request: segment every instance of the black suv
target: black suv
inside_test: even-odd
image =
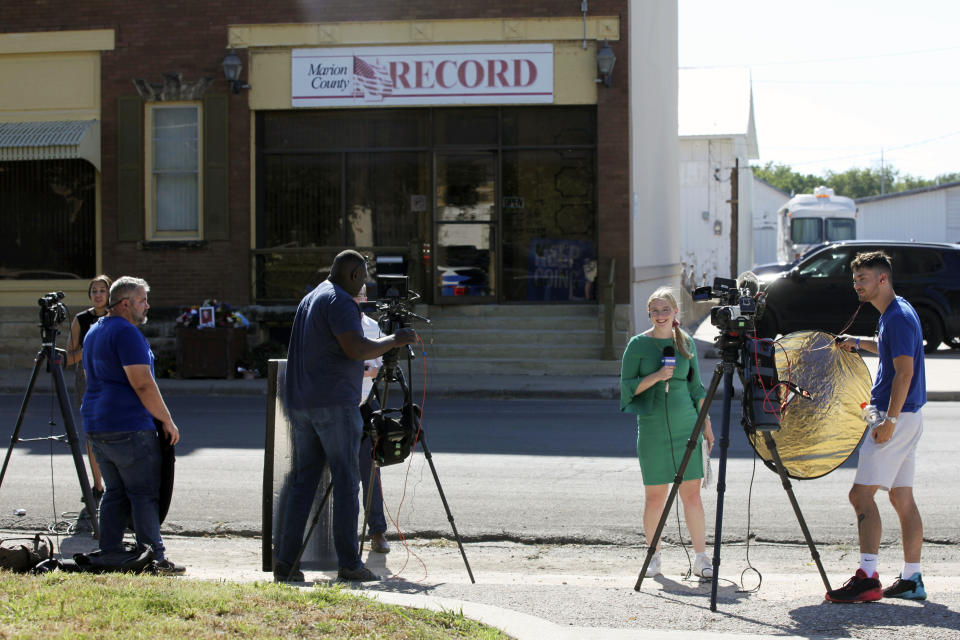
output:
[[[760,275],[761,287],[768,293],[766,310],[757,323],[757,333],[766,338],[799,330],[819,330],[838,334],[857,309],[859,301],[854,289],[850,263],[857,253],[881,250],[892,258],[894,291],[913,305],[919,315],[927,352],[933,352],[944,340],[954,348],[960,345],[960,244],[936,243],[901,243],[886,241],[847,241],[827,245],[805,256],[793,267],[779,274]],[[866,303],[846,333],[857,335],[873,335],[876,331],[879,314],[871,304]]]

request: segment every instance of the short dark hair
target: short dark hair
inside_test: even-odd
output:
[[[852,271],[864,269],[869,269],[878,270],[892,277],[892,258],[882,251],[874,251],[872,252],[866,252],[858,253],[855,258],[851,261],[850,266]]]
[[[330,279],[338,279],[347,278],[361,265],[365,265],[366,261],[365,256],[354,250],[343,250],[335,258],[331,266],[330,275]]]

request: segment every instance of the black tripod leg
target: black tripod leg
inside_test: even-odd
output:
[[[685,453],[675,475],[673,485],[669,494],[653,537],[648,546],[648,550],[634,589],[639,591],[649,565],[657,547],[663,529],[670,514],[671,507],[676,498],[684,474],[703,428],[711,404],[722,375],[723,367],[721,362],[716,368],[696,422],[687,444]]]
[[[53,378],[62,416],[65,422],[65,427],[68,439],[86,507],[90,518],[94,538],[99,539],[99,526],[97,506],[93,496],[79,444],[79,437],[73,417],[72,410],[63,374],[59,361],[50,362],[50,368]]]
[[[813,541],[793,491],[791,483],[778,452],[776,444],[771,432],[765,431],[764,438],[766,445],[774,460],[776,469],[795,513],[806,541],[819,572],[826,590],[831,591],[830,583],[821,562],[819,554]]]
[[[410,391],[402,375],[402,370],[397,369],[397,379],[407,401],[404,407],[413,414],[407,417],[412,423],[418,425],[418,439],[422,446],[424,454],[432,474],[448,520],[450,524],[472,584],[476,583],[464,549],[461,538],[457,530],[454,519],[443,490],[423,431],[419,426],[419,420],[414,411],[410,397]]]
[[[435,467],[432,460],[432,456],[425,440],[423,431],[421,429],[420,434],[420,440],[425,456],[430,468],[449,522],[456,540],[467,571],[471,581],[475,585],[475,580],[470,566],[466,556],[461,537],[458,532],[450,509],[443,490]]]
[[[0,486],[1,486],[15,445],[19,440],[19,434],[28,404],[30,399],[40,370],[46,357],[46,351],[42,350],[37,355],[35,359],[35,363],[21,406],[17,421],[11,439],[2,468],[0,471]]]
[[[715,612],[716,608],[719,569],[721,561],[720,552],[722,537],[722,523],[725,487],[726,466],[728,455],[731,407],[733,392],[733,369],[732,365],[724,372],[724,401],[722,415],[720,446],[720,459],[718,467],[717,486],[717,498],[713,563],[710,609]]]
[[[374,491],[374,482],[376,478],[376,459],[371,459],[371,466],[364,503],[364,512],[359,543],[359,554],[362,558],[365,540],[368,530],[369,518],[372,502],[372,498]],[[371,458],[373,453],[373,446],[375,443],[371,442]]]
[[[322,515],[323,509],[332,492],[333,484],[331,481],[327,487],[323,497],[318,507],[315,515],[299,549],[296,558],[290,567],[290,571],[286,577],[289,578],[298,565],[307,547],[315,529]]]

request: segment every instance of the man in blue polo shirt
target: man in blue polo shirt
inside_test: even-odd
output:
[[[149,286],[143,279],[125,276],[114,282],[110,288],[107,314],[89,329],[83,344],[84,362],[87,384],[81,407],[84,425],[105,481],[105,492],[100,504],[100,533],[99,548],[105,553],[123,551],[123,537],[128,521],[132,518],[138,544],[152,546],[156,569],[162,573],[184,573],[184,568],[166,559],[163,541],[160,534],[159,503],[162,454],[154,419],[160,421],[163,434],[172,446],[179,441],[179,432],[162,398],[153,375],[154,355],[138,326],[147,322]]]
[[[414,343],[417,338],[413,329],[400,329],[396,334],[373,340],[364,337],[360,310],[354,299],[367,279],[366,260],[357,251],[346,250],[336,256],[328,278],[302,299],[295,314],[289,345],[286,373],[285,400],[293,430],[293,462],[278,534],[274,578],[283,581],[304,581],[303,574],[293,564],[303,540],[306,522],[320,481],[324,463],[329,464],[333,489],[333,535],[339,566],[338,579],[345,581],[372,581],[380,578],[364,566],[358,551],[359,477],[358,461],[362,422],[359,409],[364,360],[373,359],[395,348]]]
[[[921,407],[926,403],[923,338],[918,315],[909,302],[895,294],[892,284],[892,269],[890,258],[881,251],[858,254],[851,264],[855,289],[861,302],[870,302],[881,313],[876,340],[841,336],[840,346],[851,351],[862,349],[879,354],[877,375],[871,394],[871,401],[881,413],[883,421],[868,433],[860,449],[857,473],[849,497],[857,515],[860,546],[860,566],[855,575],[842,587],[826,593],[826,600],[841,603],[870,601],[893,597],[921,600],[927,598],[921,574],[922,520],[912,492],[917,444],[923,431]],[[877,568],[882,529],[880,514],[874,499],[878,489],[886,490],[900,520],[904,560],[903,568],[897,580],[888,589],[882,589]]]

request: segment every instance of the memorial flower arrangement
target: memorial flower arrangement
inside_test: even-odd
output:
[[[207,327],[206,318],[202,318],[205,309],[209,308],[213,310],[213,321],[215,327],[240,327],[245,328],[249,326],[249,322],[241,312],[233,310],[229,304],[212,299],[207,299],[200,305],[187,308],[176,320],[178,326],[193,328],[199,328],[202,322]]]

